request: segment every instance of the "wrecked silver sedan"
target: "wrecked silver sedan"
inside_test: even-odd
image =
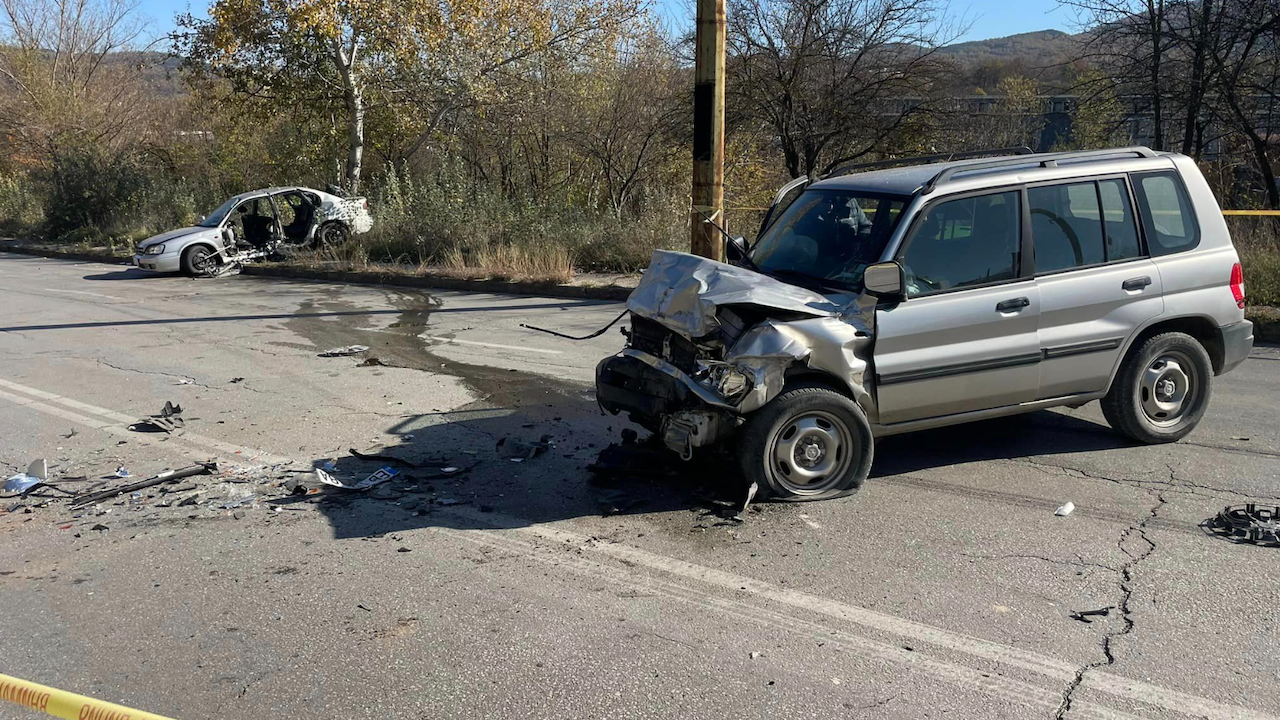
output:
[[[753,246],[732,239],[729,265],[682,253],[659,251],[628,301],[631,321],[626,348],[597,367],[597,399],[604,411],[626,414],[686,460],[698,449],[718,445],[734,452],[747,479],[768,495],[784,499],[823,499],[853,492],[871,469],[875,437],[1063,405],[1076,407],[1097,399],[1111,427],[1140,443],[1172,442],[1191,432],[1206,411],[1212,377],[1238,366],[1252,347],[1252,327],[1243,317],[1244,298],[1239,261],[1213,195],[1191,159],[1128,147],[1120,150],[1020,155],[995,159],[919,163],[907,167],[838,174],[811,185],[800,179],[780,191]]]

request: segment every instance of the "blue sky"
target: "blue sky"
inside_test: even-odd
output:
[[[976,40],[1046,29],[1073,30],[1073,14],[1059,7],[1057,0],[952,0],[951,14],[964,17],[971,27],[962,40]],[[155,38],[172,30],[174,14],[190,11],[202,16],[208,3],[203,0],[140,0],[140,11],[149,22],[148,35]],[[692,15],[692,0],[655,0],[661,12],[673,22],[684,24]]]

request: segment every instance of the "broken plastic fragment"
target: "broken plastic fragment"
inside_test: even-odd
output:
[[[399,471],[388,466],[381,468],[363,480],[356,483],[347,483],[320,468],[315,469],[316,477],[323,483],[344,489],[362,491],[380,484],[399,475]]]
[[[364,352],[368,350],[368,346],[358,345],[351,345],[345,347],[333,348],[318,354],[319,357],[338,357],[354,355]]]
[[[1056,509],[1055,516],[1059,516],[1064,517],[1069,515],[1074,511],[1075,507],[1072,502],[1068,501]]]
[[[39,459],[30,463],[26,471],[15,475],[7,479],[4,486],[5,492],[25,494],[47,480],[47,463],[45,459]]]
[[[123,478],[130,477],[129,471],[122,466],[118,466],[114,474],[118,477]]]

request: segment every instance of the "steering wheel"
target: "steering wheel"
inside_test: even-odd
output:
[[[1049,210],[1040,208],[1036,208],[1031,211],[1032,215],[1039,214],[1043,215],[1058,226],[1067,237],[1072,246],[1076,266],[1084,264],[1083,254],[1077,233],[1074,230],[1063,218]]]

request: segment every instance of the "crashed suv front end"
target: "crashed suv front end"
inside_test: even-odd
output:
[[[628,303],[632,321],[626,348],[597,366],[597,398],[602,409],[613,414],[627,413],[633,421],[656,434],[671,449],[688,459],[695,448],[712,445],[729,438],[743,421],[744,416],[764,406],[781,392],[790,376],[817,375],[862,404],[871,402],[864,382],[871,339],[868,322],[872,308],[852,294],[824,295],[747,269],[677,252],[658,251]]]

